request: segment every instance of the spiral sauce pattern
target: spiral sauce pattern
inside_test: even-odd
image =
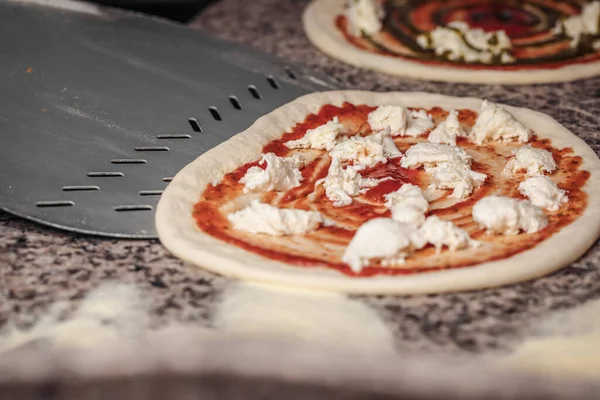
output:
[[[552,29],[561,18],[579,14],[583,2],[572,0],[563,1],[549,0],[509,0],[505,1],[489,0],[391,0],[386,3],[386,14],[381,32],[371,37],[354,37],[348,33],[346,18],[342,15],[337,16],[336,25],[349,43],[363,50],[429,65],[451,65],[457,68],[503,70],[524,70],[542,68],[558,68],[573,64],[586,63],[600,60],[600,49],[594,49],[590,43],[585,42],[577,48],[571,48],[569,37],[553,34]],[[462,61],[449,61],[422,48],[417,43],[416,38],[452,21],[464,21],[472,28],[480,28],[486,31],[504,30],[510,38],[513,46],[512,52],[515,62],[508,64],[499,64],[466,63]]]

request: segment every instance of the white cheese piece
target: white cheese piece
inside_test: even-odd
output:
[[[302,153],[295,153],[285,158],[286,163],[293,168],[299,168],[305,165],[307,161],[305,157]]]
[[[354,272],[359,272],[372,260],[377,259],[382,261],[384,265],[402,264],[407,256],[413,251],[415,247],[422,247],[423,243],[418,237],[414,228],[406,224],[401,223],[389,218],[376,218],[368,221],[361,225],[346,249],[342,258],[343,262],[348,264]]]
[[[535,148],[529,145],[524,145],[515,152],[513,157],[508,161],[503,172],[508,173],[517,174],[524,169],[527,176],[536,176],[555,171],[558,167],[553,157],[551,152],[541,149]]]
[[[437,56],[442,56],[451,61],[458,61],[462,60],[468,63],[476,62],[489,63],[492,61],[492,54],[485,51],[479,51],[470,47],[463,38],[460,32],[453,29],[438,26],[434,30],[429,33],[429,37],[422,35],[417,38],[417,43],[423,48],[433,50]]]
[[[470,137],[475,143],[480,144],[490,141],[500,141],[507,142],[511,141],[528,142],[531,137],[531,131],[513,117],[508,111],[494,103],[485,100],[482,105],[477,119],[470,133]]]
[[[510,54],[505,52],[501,54],[500,59],[501,63],[508,64],[506,63],[511,63],[515,61],[515,58],[511,55]]]
[[[529,200],[522,200],[501,196],[487,196],[480,200],[473,206],[472,213],[473,220],[486,229],[488,233],[510,235],[515,235],[522,231],[529,233],[534,233],[539,231],[546,227],[548,223],[546,216],[540,208],[535,206]]]
[[[472,159],[470,155],[463,149],[459,147],[445,144],[440,144],[425,142],[421,142],[408,149],[401,162],[402,168],[415,168],[423,165],[427,173],[433,175],[433,182],[428,189],[455,189],[450,197],[462,199],[470,195],[475,187],[479,186],[486,178],[485,174],[479,173],[471,170],[470,166]]]
[[[521,200],[519,203],[519,217],[521,230],[527,233],[534,233],[539,231],[545,228],[548,224],[548,220],[542,209],[534,205],[528,200]]]
[[[410,205],[403,205],[402,204],[391,207],[392,217],[394,220],[417,228],[421,226],[425,221],[425,215],[422,211],[415,207]]]
[[[317,229],[322,224],[323,219],[320,213],[313,211],[309,211],[293,209],[282,209],[254,200],[245,208],[233,213],[228,214],[227,218],[232,225],[234,229],[241,230],[252,233],[261,233],[274,236],[301,235],[308,233]]]
[[[459,121],[458,116],[458,111],[452,109],[447,117],[447,118],[431,131],[428,137],[429,143],[446,144],[456,146],[456,137],[465,137],[466,134]]]
[[[564,34],[571,39],[570,47],[574,48],[578,47],[581,41],[582,36],[587,35],[596,35],[600,34],[600,1],[594,1],[583,6],[579,15],[571,16],[562,21],[558,21],[553,30],[554,34]]]
[[[429,209],[429,204],[424,195],[422,190],[418,186],[406,183],[402,185],[397,191],[390,193],[385,196],[386,202],[386,207],[391,208],[397,205],[409,205],[418,209],[424,213]]]
[[[420,228],[418,232],[426,242],[434,246],[438,255],[444,246],[448,247],[449,250],[453,251],[471,246],[475,247],[480,243],[472,240],[466,231],[456,226],[451,221],[445,221],[434,215],[427,218],[423,225]]]
[[[462,32],[466,40],[471,46],[483,51],[488,52],[494,55],[506,54],[512,47],[511,40],[504,30],[500,30],[487,32],[480,28],[475,28],[471,29],[465,22],[459,21],[453,21],[447,25]]]
[[[355,166],[349,166],[344,169],[339,159],[333,158],[326,177],[316,182],[316,185],[323,184],[326,193],[326,197],[331,201],[335,207],[342,207],[352,204],[352,197],[356,196],[364,190],[377,185],[381,181],[376,179],[365,178],[358,172],[365,168],[359,165]]]
[[[350,33],[354,36],[360,36],[363,34],[370,36],[379,32],[382,27],[382,21],[385,15],[384,9],[378,0],[349,0],[346,11],[346,17],[348,20]]]
[[[406,129],[408,116],[407,109],[401,106],[387,105],[382,105],[368,114],[368,122],[372,130],[376,132],[388,130],[392,136],[396,136],[403,135]]]
[[[425,220],[424,214],[429,208],[429,202],[426,200],[422,191],[419,187],[411,184],[405,184],[396,191],[385,195],[386,203],[386,207],[391,210],[392,216],[394,220],[408,224],[417,227],[421,226]]]
[[[568,202],[568,198],[566,195],[566,191],[559,188],[552,180],[545,176],[534,176],[520,183],[519,187],[518,187],[521,194],[529,198],[532,204],[538,207],[551,211],[557,211],[562,203]]]
[[[339,121],[338,117],[334,117],[333,119],[325,124],[313,129],[309,129],[302,138],[286,142],[285,145],[289,148],[293,149],[300,148],[322,149],[331,150],[337,143],[337,137],[343,128],[343,126]]]
[[[432,129],[435,125],[431,117],[425,110],[421,110],[417,111],[413,110],[408,113],[407,123],[406,130],[402,136],[411,136],[415,137],[423,134]]]
[[[396,157],[401,155],[394,142],[384,131],[379,133],[364,137],[360,136],[354,136],[338,144],[331,150],[330,155],[332,158],[336,158],[342,161],[351,161],[368,167],[380,163],[387,163],[388,157]]]
[[[384,154],[389,158],[396,158],[402,156],[403,154],[397,147],[394,141],[390,135],[388,131],[379,133],[382,138],[382,143],[384,147]]]
[[[405,108],[401,106],[387,105],[382,105],[368,115],[368,122],[372,130],[376,132],[388,130],[392,136],[411,136],[415,137],[423,134],[434,127],[434,123],[430,115],[424,110],[415,110],[409,111]]]
[[[465,199],[472,193],[475,188],[480,186],[485,180],[488,175],[473,171],[467,166],[454,163],[442,162],[435,167],[426,171],[434,177],[429,189],[453,189],[453,193],[449,197],[461,199]]]
[[[476,62],[485,63],[491,63],[495,57],[500,56],[500,62],[505,63],[515,61],[509,53],[512,48],[511,40],[504,31],[500,31],[486,32],[479,28],[471,29],[466,23],[459,21],[450,22],[446,27],[438,26],[428,34],[417,36],[417,42],[422,48],[433,50],[437,56],[441,56],[452,61],[457,61],[461,60],[468,63]]]
[[[240,183],[245,184],[244,193],[255,191],[285,191],[295,187],[299,186],[303,178],[301,173],[297,167],[297,159],[287,159],[276,156],[274,153],[268,153],[263,155],[259,165],[267,164],[265,170],[257,166],[249,168],[245,175],[240,179]]]
[[[459,147],[443,144],[438,144],[426,142],[421,142],[409,147],[401,161],[402,168],[416,168],[423,165],[427,168],[433,167],[437,164],[445,162],[469,167],[472,159],[465,150]]]

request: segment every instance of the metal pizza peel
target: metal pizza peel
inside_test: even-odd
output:
[[[250,49],[214,39],[180,25],[161,20],[72,1],[38,0],[34,2],[0,1],[0,188],[0,209],[43,224],[82,233],[127,238],[155,238],[154,209],[162,192],[171,179],[181,168],[201,154],[251,125],[257,118],[306,93],[334,88],[334,84]]]

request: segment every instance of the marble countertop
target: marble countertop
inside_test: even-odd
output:
[[[31,326],[50,305],[59,300],[68,300],[75,304],[92,288],[103,282],[116,280],[138,285],[151,301],[153,324],[158,326],[172,320],[196,323],[202,326],[210,326],[214,307],[223,291],[232,281],[182,262],[170,255],[157,241],[115,240],[85,236],[59,231],[5,214],[0,214],[0,277],[4,302],[0,297],[0,326],[8,323],[23,328]],[[597,112],[600,107],[600,78],[571,83],[534,86],[478,86],[414,81],[368,71],[345,65],[321,53],[312,46],[303,34],[300,16],[306,2],[298,0],[257,0],[250,2],[239,0],[223,0],[210,7],[191,26],[219,37],[235,41],[275,55],[289,62],[338,79],[343,87],[373,90],[427,91],[460,96],[475,96],[513,105],[529,107],[549,114],[589,143],[596,152],[600,152],[600,118]],[[398,348],[445,353],[474,353],[504,349],[528,333],[536,319],[552,310],[571,307],[600,296],[600,247],[597,243],[586,255],[569,267],[543,278],[502,288],[455,294],[420,296],[354,296],[377,310],[394,333]]]

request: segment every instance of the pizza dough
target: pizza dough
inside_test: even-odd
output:
[[[600,75],[600,60],[596,57],[593,61],[570,64],[565,66],[529,69],[518,69],[510,68],[499,70],[481,68],[477,69],[454,66],[448,63],[428,64],[365,50],[350,43],[336,25],[336,17],[342,14],[347,0],[313,0],[306,9],[303,16],[304,29],[311,42],[323,52],[342,61],[355,66],[406,77],[417,79],[453,82],[492,84],[528,84],[570,81]],[[547,40],[545,36],[552,28],[552,17],[542,22],[542,16],[535,14],[542,12],[543,7],[550,7],[557,2],[551,0],[537,10],[535,3],[519,6],[521,14],[531,13],[526,18],[539,20],[529,32],[516,34],[520,40],[526,43],[530,40],[532,48],[538,46],[538,42]],[[464,2],[457,1],[441,2],[428,1],[437,9],[430,11],[433,19],[446,18],[436,14],[441,3],[444,8],[440,13],[463,15]],[[421,16],[429,11],[423,11],[426,7],[422,6]],[[570,7],[563,5],[555,5],[555,7]],[[412,21],[413,16],[406,17]],[[549,26],[542,26],[545,22]],[[410,4],[405,7],[411,8]]]
[[[204,154],[180,171],[166,189],[158,205],[156,217],[156,225],[161,242],[177,257],[223,275],[250,280],[305,288],[357,293],[432,293],[479,289],[513,283],[538,277],[570,264],[586,251],[600,235],[600,210],[597,206],[600,200],[600,160],[587,144],[545,114],[522,108],[506,107],[518,120],[550,139],[556,148],[569,147],[583,159],[581,167],[591,173],[584,189],[588,195],[588,206],[581,217],[532,249],[501,260],[483,263],[473,267],[445,270],[401,276],[352,277],[327,268],[300,268],[266,258],[221,241],[199,230],[192,215],[193,207],[208,184],[220,179],[227,173],[246,163],[257,160],[264,145],[280,136],[311,113],[315,113],[325,104],[339,106],[346,102],[376,106],[386,104],[428,108],[434,107],[479,109],[482,103],[480,99],[451,97],[427,93],[381,93],[354,91],[333,91],[303,96],[259,119],[248,129]]]

